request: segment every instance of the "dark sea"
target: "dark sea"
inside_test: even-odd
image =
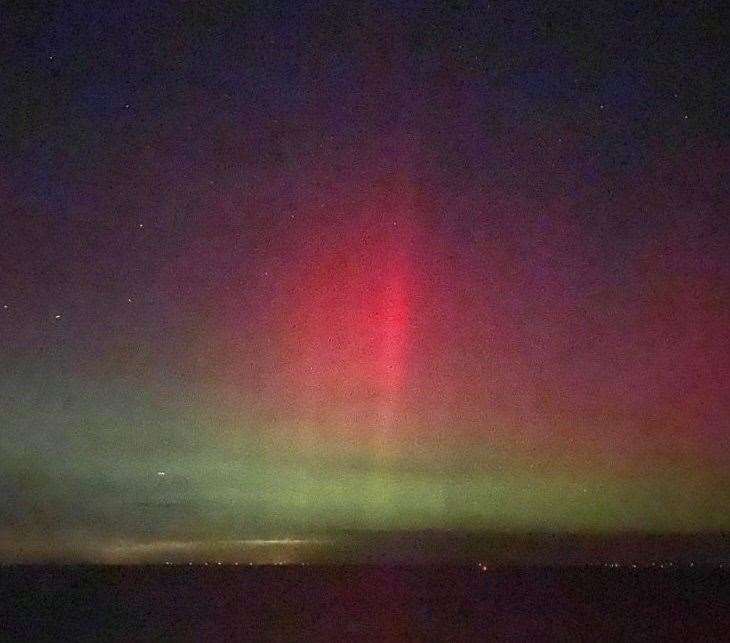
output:
[[[0,568],[0,626],[3,640],[128,641],[486,641],[730,641],[730,570],[708,567],[662,569],[585,567],[539,568],[507,568],[403,566],[194,566],[182,565],[144,566],[75,566],[8,566]]]

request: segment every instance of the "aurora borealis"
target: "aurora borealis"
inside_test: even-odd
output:
[[[730,530],[730,347],[727,92],[723,92],[719,3],[648,10],[621,3],[545,8],[529,3],[363,3],[357,9],[298,3],[124,3],[116,8],[61,2],[6,8],[3,59],[10,61],[0,88],[0,240],[0,558],[84,557],[111,562],[178,548],[217,551],[234,543],[324,541],[343,530],[492,532],[703,533]]]

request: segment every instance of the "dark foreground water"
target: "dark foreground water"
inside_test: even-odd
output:
[[[730,641],[730,572],[726,569],[618,569],[590,568],[481,570],[477,567],[278,566],[266,567],[232,567],[164,566],[160,567],[20,566],[0,568],[0,626],[3,640],[95,640],[112,641],[167,640],[280,640],[284,641],[341,640],[504,640],[527,641],[554,640],[627,640]]]

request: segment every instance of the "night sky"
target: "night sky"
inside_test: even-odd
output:
[[[0,21],[0,558],[84,555],[104,562],[166,555],[170,549],[255,548],[271,540],[325,538],[342,530],[685,532],[730,531],[730,259],[727,42],[718,2],[439,3],[145,2],[4,2]]]

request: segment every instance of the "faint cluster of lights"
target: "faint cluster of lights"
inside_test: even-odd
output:
[[[242,565],[251,567],[254,566],[305,566],[306,562],[294,562],[278,561],[266,563],[256,563],[252,562],[242,563],[239,561],[234,561],[230,562],[226,561],[197,561],[177,562],[168,560],[163,562],[165,566],[178,566],[187,564],[189,566],[240,566]],[[486,565],[483,569],[486,570]]]

